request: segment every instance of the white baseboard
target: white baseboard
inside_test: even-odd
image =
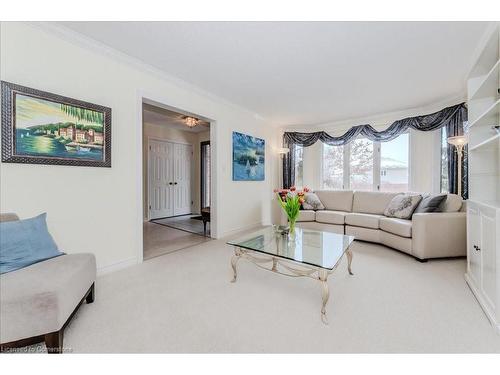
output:
[[[259,229],[263,227],[264,226],[261,221],[256,223],[250,224],[241,227],[227,231],[221,234],[218,238],[219,239],[234,235],[244,231],[255,229]]]
[[[134,257],[133,257],[106,266],[100,267],[97,270],[97,275],[100,276],[102,275],[111,273],[125,268],[138,264],[138,260]]]
[[[495,329],[498,335],[500,332],[500,324],[496,321],[495,312],[490,309],[488,302],[487,304],[481,292],[477,288],[473,279],[466,273],[464,276],[467,283],[472,292],[491,324]]]

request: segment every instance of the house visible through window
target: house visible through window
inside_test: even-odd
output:
[[[409,149],[409,137],[408,132],[391,141],[380,143],[380,182],[379,186],[381,191],[397,192],[408,191],[409,167],[408,159]]]

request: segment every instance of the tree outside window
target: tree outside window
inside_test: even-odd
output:
[[[303,146],[296,145],[294,148],[295,156],[295,186],[299,186],[302,187],[303,185]]]
[[[331,189],[375,190],[388,191],[407,191],[409,176],[409,134],[405,133],[390,142],[373,142],[365,138],[359,138],[344,146],[335,146],[323,145],[322,189]]]
[[[373,161],[374,151],[373,142],[367,139],[361,138],[350,142],[350,161],[349,166],[350,174],[350,189],[357,190],[373,190]]]
[[[323,150],[323,162],[322,185],[324,189],[343,189],[344,184],[343,180],[344,158],[344,146],[332,146],[325,144]]]

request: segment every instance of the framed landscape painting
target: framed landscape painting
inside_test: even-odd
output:
[[[110,108],[73,99],[2,81],[1,83],[2,99],[2,162],[13,163],[51,164],[78,166],[111,167],[111,112]]]
[[[265,177],[265,140],[237,132],[233,132],[233,181],[263,181]]]

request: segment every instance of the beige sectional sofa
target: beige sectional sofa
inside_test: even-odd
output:
[[[411,220],[384,217],[384,210],[389,203],[398,193],[334,190],[320,190],[315,192],[325,207],[324,211],[300,210],[297,226],[305,228],[330,231],[354,236],[358,240],[368,241],[385,245],[408,254],[422,261],[432,258],[466,256],[466,215],[462,199],[457,195],[449,193],[441,213],[414,213]]]

